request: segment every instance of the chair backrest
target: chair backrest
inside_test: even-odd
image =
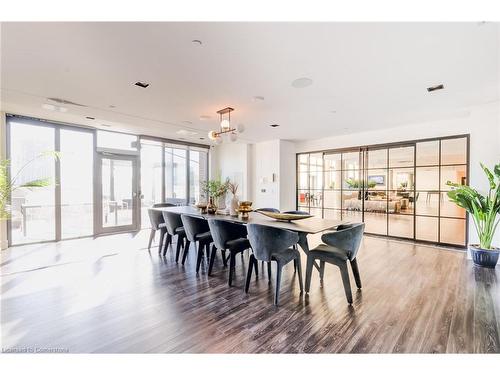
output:
[[[177,205],[170,203],[155,203],[157,204],[153,204],[154,209],[155,208],[168,207],[174,207]]]
[[[301,211],[294,210],[290,211],[286,211],[282,213],[287,214],[296,214],[305,215],[309,215],[309,212],[305,211]]]
[[[299,238],[297,233],[288,230],[257,224],[248,224],[247,228],[248,232],[248,236],[255,258],[264,261],[270,261],[273,253],[285,250],[298,242]]]
[[[182,214],[181,218],[186,235],[187,239],[191,242],[196,242],[195,236],[202,233],[209,232],[210,229],[206,220],[202,218],[190,215]]]
[[[183,224],[181,219],[181,215],[178,213],[166,211],[162,212],[168,234],[172,235],[172,236],[176,234],[175,232],[177,228],[182,227],[183,227]]]
[[[244,225],[224,220],[212,219],[208,219],[208,223],[213,240],[217,248],[222,250],[226,249],[226,245],[227,241],[229,241],[241,238],[246,238],[247,234],[246,228]]]
[[[269,212],[278,213],[281,211],[275,208],[260,208],[254,211],[262,211]]]
[[[152,209],[148,209],[148,213],[150,220],[152,229],[157,230],[159,229],[159,225],[163,223],[164,223],[164,221],[163,216],[161,211]]]
[[[323,234],[321,238],[323,242],[329,245],[333,246],[346,252],[346,254],[350,260],[353,260],[356,256],[360,246],[364,231],[365,225],[364,223],[355,223],[353,224],[339,225],[336,231],[331,232]]]

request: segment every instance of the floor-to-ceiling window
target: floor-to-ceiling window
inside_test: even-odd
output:
[[[93,167],[94,139],[92,131],[84,131],[66,128],[60,129],[60,150],[61,156],[59,160],[60,166],[61,215],[61,239],[71,238],[92,235],[94,230],[93,225]]]
[[[165,202],[180,205],[197,202],[200,197],[200,183],[208,179],[208,148],[180,144],[166,143],[148,138],[143,138],[141,142],[141,192],[142,196],[141,205],[142,229],[150,226],[147,210],[154,203]]]
[[[165,202],[185,204],[199,200],[200,182],[208,178],[208,148],[198,145],[166,143],[163,139],[152,139],[129,134],[98,130],[13,115],[7,115],[9,173],[18,188],[13,191],[10,204],[9,245],[15,245],[74,238],[122,230],[138,230],[140,221],[142,228],[150,225],[147,209],[155,203]]]
[[[317,153],[297,154],[297,208],[325,218],[340,219],[351,221],[364,221],[368,233],[454,245],[466,246],[466,212],[448,200],[446,193],[450,188],[446,182],[466,183],[468,172],[468,136],[457,136],[429,140],[415,141],[393,144],[359,147],[350,149]]]
[[[17,188],[11,193],[10,243],[17,244],[45,241],[56,239],[56,218],[55,199],[56,177],[56,159],[53,153],[55,149],[55,128],[48,126],[39,126],[29,121],[24,121],[13,118],[9,121],[10,176]],[[36,185],[38,181],[47,186],[18,187],[24,185]]]

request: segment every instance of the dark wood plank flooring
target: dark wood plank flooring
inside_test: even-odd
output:
[[[234,287],[227,287],[227,271],[217,257],[213,277],[207,277],[205,261],[198,276],[195,272],[195,252],[193,247],[184,267],[175,263],[171,248],[165,259],[159,258],[156,247],[149,253],[145,248],[147,233],[141,232],[133,236],[127,234],[13,248],[2,252],[1,306],[2,348],[42,347],[67,349],[71,352],[182,353],[490,353],[500,353],[500,269],[492,270],[474,268],[463,252],[366,236],[358,259],[364,289],[354,292],[354,303],[350,307],[346,302],[338,270],[332,266],[326,268],[324,287],[320,286],[316,272],[313,277],[310,295],[301,297],[292,264],[286,267],[282,281],[280,307],[272,306],[274,280],[268,285],[267,273],[261,271],[258,279],[252,281],[248,296],[242,292],[248,255],[238,259]],[[313,246],[319,237],[312,237]],[[302,261],[305,270],[305,256]]]

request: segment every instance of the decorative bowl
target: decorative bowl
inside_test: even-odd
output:
[[[256,212],[257,212],[263,215],[280,221],[288,221],[288,222],[296,220],[300,220],[308,218],[313,217],[313,215],[305,214],[296,214],[278,213],[266,211],[261,211],[257,210]]]

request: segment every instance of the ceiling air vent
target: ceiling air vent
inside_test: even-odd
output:
[[[149,85],[149,83],[146,83],[144,82],[139,81],[134,84],[137,86],[143,88],[147,88]]]
[[[443,84],[439,84],[439,85],[432,86],[427,88],[427,91],[430,92],[431,92],[444,89],[444,85]]]
[[[81,104],[77,103],[67,100],[59,98],[51,97],[46,99],[48,99],[48,100],[59,104],[70,105],[78,106],[82,107],[86,107],[86,105]]]

